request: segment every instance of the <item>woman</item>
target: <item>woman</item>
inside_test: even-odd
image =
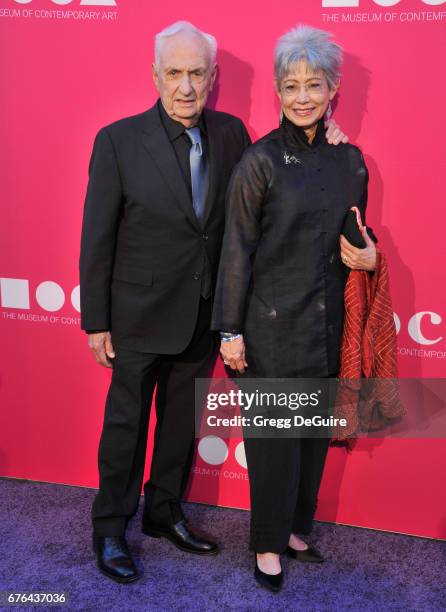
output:
[[[342,52],[326,32],[301,25],[280,38],[275,51],[275,86],[281,105],[282,124],[249,148],[234,171],[228,190],[226,227],[216,292],[212,327],[222,334],[221,355],[231,369],[251,377],[333,377],[338,373],[343,320],[343,294],[347,268],[373,271],[376,257],[374,244],[364,229],[365,249],[354,248],[341,234],[344,219],[351,206],[357,205],[365,221],[368,173],[361,153],[357,147],[347,144],[331,147],[324,138],[324,117],[338,89]],[[266,439],[244,437],[251,492],[251,529],[250,546],[256,553],[255,577],[263,586],[278,591],[283,580],[279,554],[286,550],[289,555],[302,561],[321,562],[323,557],[298,536],[310,533],[328,445],[327,439]]]

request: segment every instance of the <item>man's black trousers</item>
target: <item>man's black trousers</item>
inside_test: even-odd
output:
[[[180,504],[188,479],[194,452],[195,430],[195,392],[194,379],[209,377],[216,353],[215,333],[210,331],[212,300],[201,298],[197,322],[192,339],[185,351],[177,355],[159,355],[138,352],[116,347],[111,384],[108,393],[98,456],[100,487],[92,508],[92,520],[95,533],[100,536],[124,535],[129,520],[137,512],[143,480],[150,410],[153,394],[156,386],[155,404],[157,420],[150,478],[144,485],[145,517],[152,522],[165,525],[175,523],[183,518]]]

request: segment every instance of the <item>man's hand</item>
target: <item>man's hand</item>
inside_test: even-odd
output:
[[[325,121],[325,126],[327,129],[326,134],[326,138],[329,144],[337,145],[342,142],[343,143],[347,143],[349,140],[348,136],[343,133],[333,118]]]
[[[111,336],[110,332],[92,333],[88,335],[88,344],[97,362],[103,366],[108,368],[112,367],[112,363],[110,360],[114,358],[115,354],[111,340]]]
[[[341,258],[344,264],[351,269],[371,271],[375,270],[376,264],[376,249],[375,244],[368,235],[365,225],[360,229],[367,247],[363,248],[355,248],[342,234],[340,238]]]
[[[226,342],[221,342],[220,352],[225,364],[234,370],[238,370],[240,373],[244,373],[245,369],[248,365],[245,359],[245,347],[243,337],[242,337]]]

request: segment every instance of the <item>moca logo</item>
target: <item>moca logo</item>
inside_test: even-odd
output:
[[[202,438],[198,445],[198,453],[202,460],[207,463],[214,466],[223,464],[228,459],[229,453],[229,449],[226,441],[219,437],[210,435]],[[247,465],[244,444],[242,440],[236,447],[234,453],[237,463],[242,467],[246,469]]]
[[[360,0],[322,0],[322,8],[352,8],[360,6]],[[402,0],[372,0],[374,4],[378,5],[382,7],[391,7],[399,4]],[[437,6],[443,4],[446,0],[419,0],[424,4],[432,6]]]
[[[21,310],[30,310],[30,294],[29,281],[26,279],[4,278],[0,278],[0,288],[1,306],[4,308],[9,308]],[[66,299],[64,290],[58,283],[51,281],[44,281],[39,284],[35,291],[35,298],[39,306],[44,310],[51,312],[59,311],[65,303]],[[70,298],[72,306],[80,313],[80,289],[78,284],[71,292]]]
[[[436,344],[444,338],[441,335],[434,339],[425,337],[422,328],[426,319],[429,319],[430,324],[435,325],[439,325],[443,322],[441,316],[437,313],[430,311],[422,311],[416,313],[409,319],[407,327],[408,333],[412,340],[417,343],[423,345],[431,345]],[[394,313],[394,317],[396,329],[396,333],[398,334],[401,328],[401,323],[400,319],[396,313]]]
[[[13,278],[0,278],[0,307],[22,310],[30,310],[30,293],[29,280]],[[439,343],[444,337],[439,335],[435,338],[427,338],[426,323],[437,326],[442,324],[442,318],[438,313],[431,311],[420,311],[411,316],[407,325],[407,330],[410,337],[415,343],[426,346]],[[54,312],[60,310],[66,302],[65,290],[55,281],[43,281],[36,287],[35,296],[37,303],[43,310]],[[80,313],[80,288],[78,284],[71,290],[70,300],[73,307]],[[397,335],[401,329],[401,318],[394,312],[394,318]]]
[[[117,6],[116,1],[114,0],[80,0],[79,5],[82,6]],[[61,6],[64,6],[72,3],[74,0],[49,0],[54,4]],[[32,2],[32,0],[14,0],[16,3],[24,5]]]

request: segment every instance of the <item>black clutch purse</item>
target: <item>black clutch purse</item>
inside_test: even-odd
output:
[[[359,209],[355,206],[350,209],[346,215],[341,233],[345,236],[345,237],[354,247],[359,248],[364,248],[367,246],[362,235],[360,228],[362,225],[362,221]]]

